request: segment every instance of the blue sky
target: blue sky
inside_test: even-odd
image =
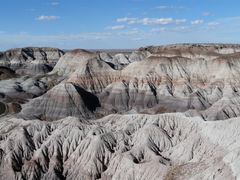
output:
[[[0,27],[0,50],[4,50],[9,48],[29,46],[49,46],[69,49],[74,48],[136,48],[148,45],[154,45],[178,43],[195,43],[199,42],[206,43],[214,42],[221,43],[240,43],[240,0],[137,0],[2,0],[1,5],[0,18],[1,22]]]

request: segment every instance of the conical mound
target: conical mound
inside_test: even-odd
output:
[[[49,91],[45,94],[35,99],[33,99],[28,103],[23,106],[23,110],[21,111],[20,115],[27,119],[32,119],[30,118],[45,120],[50,121],[59,119],[70,116],[89,118],[93,116],[92,112],[96,110],[96,108],[100,106],[98,99],[92,94],[77,86],[75,86],[71,83],[61,83]]]

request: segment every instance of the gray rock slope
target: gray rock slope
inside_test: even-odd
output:
[[[5,118],[1,120],[0,125],[0,179],[105,179],[135,179],[137,180],[150,179],[234,179],[239,178],[239,156],[240,152],[239,133],[240,124],[239,118],[226,121],[214,122],[205,122],[197,118],[187,118],[180,114],[165,114],[163,115],[111,115],[90,123],[90,124],[75,118],[70,117],[54,122],[47,122],[35,120],[29,121],[13,118]]]
[[[126,66],[122,69],[115,69],[109,62],[109,55],[101,56],[101,53],[94,53],[83,50],[76,50],[69,52],[62,56],[50,74],[57,74],[60,76],[65,77],[65,81],[81,87],[94,96],[98,97],[101,107],[101,114],[134,112],[152,114],[158,113],[183,112],[189,116],[199,116],[206,120],[221,120],[240,116],[239,101],[239,75],[240,61],[239,46],[229,45],[171,45],[173,46],[153,47],[148,47],[131,53],[139,56],[139,59],[135,58],[135,61]],[[149,54],[143,59],[141,59],[143,54]]]
[[[62,50],[55,48],[36,48],[31,47],[27,48],[21,48],[11,49],[4,52],[0,54],[0,66],[8,67],[15,71],[19,74],[26,74],[30,75],[43,74],[50,72],[59,59],[64,53]]]
[[[129,53],[104,51],[89,51],[78,49],[61,54],[61,50],[53,49],[31,48],[10,50],[0,54],[0,120],[0,180],[29,180],[40,180],[45,179],[68,180],[76,179],[83,180],[126,180],[174,180],[215,180],[229,180],[240,179],[240,170],[239,166],[240,158],[240,107],[239,81],[240,73],[240,45],[208,44],[179,44],[181,45],[158,46],[144,47]],[[22,61],[25,65],[13,69],[11,63]],[[43,68],[46,63],[52,67],[52,72]]]
[[[89,118],[94,115],[92,113],[96,108],[100,106],[99,99],[92,94],[86,91],[82,88],[74,85],[70,83],[60,83],[60,84],[51,89],[47,93],[40,97],[34,99],[25,105],[23,105],[23,109],[20,115],[28,119],[32,119],[37,118],[43,120],[49,120],[47,121],[59,119],[69,116],[72,116],[85,118]]]

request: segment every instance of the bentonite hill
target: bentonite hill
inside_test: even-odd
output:
[[[27,48],[11,49],[0,53],[0,180],[93,180],[97,179],[106,180],[154,180],[158,179],[169,180],[213,180],[229,180],[240,179],[240,45],[210,44],[180,44],[176,45],[143,47],[137,50],[111,51],[91,51],[80,49],[66,51],[55,48]]]

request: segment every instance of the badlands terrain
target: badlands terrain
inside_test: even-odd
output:
[[[66,51],[55,48],[25,48],[11,49],[0,53],[0,180],[96,180],[190,180],[229,180],[240,179],[240,45],[208,44],[179,44],[175,45],[146,47],[135,50],[93,50],[74,49],[76,50]]]

